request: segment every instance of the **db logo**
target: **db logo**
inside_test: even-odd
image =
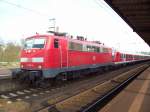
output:
[[[96,60],[96,56],[93,56],[93,61],[95,61]]]

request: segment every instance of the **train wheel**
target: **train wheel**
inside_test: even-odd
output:
[[[60,73],[62,74],[58,74],[55,79],[55,83],[59,85],[61,85],[61,84],[66,82],[68,80],[67,73]]]
[[[58,81],[59,80],[66,81],[68,78],[67,73],[62,73],[60,74],[56,77]]]

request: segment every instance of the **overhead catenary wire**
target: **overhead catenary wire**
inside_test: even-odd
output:
[[[116,20],[117,21],[115,21],[117,25],[118,21],[121,21],[123,23],[122,26],[127,27],[125,28],[123,28],[125,29],[121,28],[123,32],[124,30],[125,34],[129,34],[128,33],[126,29],[128,27],[129,28],[133,29],[128,25],[127,24],[123,19],[122,21],[122,19],[115,11],[111,11],[109,10],[113,10],[107,3],[106,4],[104,0],[94,0],[95,2],[96,4],[97,2],[97,5],[104,9],[109,15],[113,16]]]
[[[6,0],[0,0],[0,2],[2,2],[9,5],[19,8],[23,10],[25,10],[33,13],[37,15],[47,19],[48,20],[49,18],[49,22],[50,21],[55,19],[56,20],[54,17],[51,17],[47,14],[41,12],[34,9],[28,8],[22,5],[12,2],[10,2]],[[54,29],[55,31],[55,28]]]
[[[107,12],[105,13],[107,13],[111,16],[115,18],[115,19],[114,23],[115,21],[117,25],[119,20],[122,24],[123,25],[120,25],[124,27],[120,27],[122,31],[123,31],[126,36],[124,37],[128,36],[132,38],[133,34],[132,36],[132,31],[133,31],[131,27],[124,21],[122,19],[115,11],[111,11],[109,10],[114,10],[103,0],[93,0],[97,5],[105,11]],[[131,32],[129,32],[129,29],[131,29]],[[118,43],[117,41],[116,45]],[[128,27],[128,31],[127,29]]]
[[[0,0],[0,2],[2,2],[6,4],[8,4],[21,9],[26,10],[28,11],[36,14],[42,16],[49,18],[49,16],[48,15],[34,9],[29,8],[22,6],[22,5],[11,2],[10,2],[6,0]]]

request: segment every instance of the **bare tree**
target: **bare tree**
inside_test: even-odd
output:
[[[0,37],[0,62],[4,61],[3,60],[3,51],[4,43],[2,39]]]
[[[20,46],[13,43],[7,43],[6,47],[4,51],[4,55],[3,58],[4,56],[4,61],[7,62],[14,62],[19,61],[19,55],[21,47]]]

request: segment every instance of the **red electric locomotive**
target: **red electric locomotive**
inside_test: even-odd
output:
[[[27,78],[31,80],[54,78],[58,76],[62,76],[66,77],[66,74],[76,72],[87,71],[85,70],[91,71],[96,68],[101,67],[111,66],[113,65],[112,58],[112,49],[104,45],[97,42],[88,41],[83,38],[84,37],[78,36],[77,39],[73,39],[70,37],[65,36],[58,33],[54,33],[54,35],[37,35],[30,37],[25,40],[25,43],[24,47],[21,52],[21,56],[20,63],[21,73],[19,77]]]
[[[25,44],[24,47],[21,52],[20,67],[21,68],[19,72],[13,74],[13,77],[18,78],[25,80],[29,80],[33,82],[38,82],[45,79],[50,79],[59,77],[60,78],[65,79],[69,77],[75,77],[79,75],[77,74],[95,71],[100,68],[104,68],[131,61],[136,60],[133,55],[124,54],[122,53],[113,51],[112,48],[107,47],[99,42],[95,42],[89,41],[80,36],[77,37],[77,39],[72,39],[72,37],[68,37],[63,34],[54,32],[53,31],[54,35],[40,35],[38,34],[34,36],[30,37],[25,40]]]

